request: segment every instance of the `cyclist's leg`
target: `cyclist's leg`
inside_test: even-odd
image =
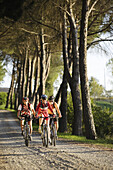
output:
[[[51,144],[50,133],[50,125],[49,127],[50,123],[50,118],[47,118],[46,120],[46,124],[48,128],[48,139]]]
[[[21,120],[21,130],[23,136],[24,126],[24,120]]]
[[[39,118],[39,125],[38,132],[41,133],[42,133],[41,127],[43,120],[43,118]],[[41,114],[40,114],[39,117],[43,115]]]
[[[28,124],[30,128],[30,135],[32,135],[32,120],[31,120],[27,122],[29,123]]]
[[[56,128],[56,137],[57,137],[58,125],[58,119],[55,119],[54,123]]]
[[[53,122],[55,123],[56,130],[58,131],[58,121]]]

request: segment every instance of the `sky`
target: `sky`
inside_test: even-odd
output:
[[[113,86],[111,82],[112,78],[110,74],[110,70],[106,67],[106,65],[109,61],[110,58],[113,57],[113,56],[109,55],[105,55],[105,53],[103,53],[94,48],[95,49],[92,49],[88,50],[87,57],[87,65],[88,75],[88,79],[90,79],[92,77],[96,78],[99,82],[99,84],[103,86],[106,90],[112,90]],[[0,87],[10,87],[11,79],[11,77],[12,67],[10,63],[7,68],[8,72],[4,78],[4,80],[0,85]]]
[[[103,86],[106,90],[112,90],[113,88],[113,86],[111,82],[112,82],[112,78],[113,78],[110,71],[110,68],[106,66],[110,59],[111,59],[111,55],[106,55],[100,52],[98,52],[94,50],[90,51],[92,50],[90,50],[87,55],[87,62],[88,78],[90,79],[92,77],[96,78],[99,82],[99,84]]]

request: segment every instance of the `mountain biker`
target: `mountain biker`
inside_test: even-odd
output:
[[[47,100],[47,96],[43,94],[42,96],[41,94],[41,99],[38,105],[37,104],[36,113],[36,117],[40,117],[45,116],[43,117],[48,117],[48,108],[50,110],[52,114],[54,114],[51,106]],[[38,132],[41,133],[42,133],[41,127],[43,119],[44,118],[39,118],[39,125]],[[46,118],[46,123],[48,126],[49,128],[49,118]]]
[[[22,104],[20,104],[18,108],[17,116],[20,120],[20,115],[22,118],[22,114],[24,117],[24,113],[25,114],[29,115],[29,119],[28,123],[30,127],[30,138],[32,134],[32,120],[30,119],[32,115],[32,113],[33,113],[35,117],[35,112],[32,104],[29,103],[29,99],[27,97],[23,97],[22,100]],[[21,120],[21,129],[22,133],[20,134],[24,135],[23,132],[24,124],[24,120]]]
[[[49,96],[49,98],[48,99],[51,106],[53,110],[55,115],[57,116],[57,114],[60,119],[62,116],[60,111],[59,108],[58,104],[54,101],[54,97],[53,96]],[[56,118],[58,117],[54,118],[54,122],[56,127],[57,132],[58,130],[58,118]],[[48,113],[51,114],[52,114],[50,110],[48,108]],[[50,123],[51,125],[51,122]]]

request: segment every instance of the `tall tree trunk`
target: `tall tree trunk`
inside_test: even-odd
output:
[[[11,95],[10,104],[10,109],[13,109],[13,103],[14,91],[14,84],[13,86]]]
[[[61,83],[58,91],[56,95],[55,100],[60,106],[61,102],[61,93],[63,86],[63,80],[62,83]]]
[[[8,106],[11,99],[12,102],[11,98],[13,91],[14,86],[15,74],[15,60],[14,58],[13,64],[12,77],[11,83],[7,97],[6,105],[5,108],[8,108]]]
[[[30,77],[29,90],[29,98],[31,102],[33,95],[32,97],[33,93],[33,85],[34,73],[36,60],[36,52],[34,52],[34,55],[32,59],[31,66],[31,73]]]
[[[29,86],[30,82],[31,68],[31,59],[32,58],[28,57],[28,68],[27,81],[26,85],[25,96],[29,96]]]
[[[77,135],[81,135],[82,133],[82,111],[80,95],[79,78],[79,61],[78,50],[77,33],[77,29],[74,17],[72,12],[70,8],[71,17],[70,15],[69,18],[72,34],[72,50],[73,60],[72,77],[71,81],[69,83],[71,91],[73,104],[74,110],[74,118],[72,134]]]
[[[82,118],[81,101],[80,97],[79,80],[79,65],[77,51],[77,37],[76,26],[74,18],[72,12],[70,8],[71,5],[69,3],[69,13],[72,14],[68,16],[69,21],[70,23],[72,34],[72,47],[73,63],[72,76],[70,75],[69,70],[69,58],[67,61],[67,46],[66,48],[67,41],[66,43],[67,39],[66,34],[67,34],[66,27],[66,16],[64,12],[64,23],[63,28],[64,26],[63,33],[63,43],[65,54],[63,55],[64,61],[64,68],[66,68],[66,72],[67,79],[71,89],[72,98],[74,111],[74,116],[73,129],[72,134],[77,135],[81,135],[82,131]]]
[[[62,85],[61,98],[61,103],[60,108],[62,116],[61,120],[60,118],[59,121],[59,131],[62,132],[66,132],[67,130],[67,79],[65,69],[64,70],[63,81]]]
[[[19,70],[18,83],[17,94],[17,98],[18,106],[22,101],[22,86],[23,72],[23,64],[22,57],[21,55],[21,60],[19,62]]]
[[[19,75],[19,70],[20,68],[19,59],[18,57],[17,64],[17,76],[14,90],[15,96],[14,109],[17,110],[18,104],[18,89]]]
[[[22,62],[20,72],[20,76],[19,89],[19,94],[18,92],[19,100],[19,104],[22,103],[22,85],[23,73],[23,60]]]
[[[51,56],[50,49],[48,47],[46,50],[46,65],[45,70],[46,68],[45,75],[45,83],[46,83],[50,70],[50,64]]]
[[[39,103],[38,95],[37,91],[38,91],[39,82],[40,70],[40,58],[38,46],[38,42],[37,44],[35,39],[36,54],[36,64],[35,69],[36,67],[35,76],[34,88],[33,95],[33,102],[32,103],[35,108],[36,108],[37,104],[37,100]]]
[[[42,94],[45,94],[45,71],[46,73],[45,65],[46,61],[45,56],[46,58],[45,53],[45,46],[44,42],[45,44],[44,39],[44,31],[42,27],[41,31],[40,40],[41,53],[40,60],[40,85],[39,96],[41,97]]]
[[[64,68],[63,81],[61,85],[61,103],[60,108],[62,116],[62,117],[59,121],[59,131],[62,132],[66,132],[67,130],[67,64],[64,59]],[[67,56],[67,36],[66,21],[66,15],[64,12],[64,20],[62,28],[63,36],[63,46],[62,44],[63,50],[63,58],[66,58]]]
[[[89,88],[87,73],[87,41],[87,30],[88,24],[89,10],[88,12],[90,0],[83,0],[82,3],[82,13],[80,33],[80,42],[79,53],[80,71],[80,76],[81,86],[82,96],[83,114],[83,118],[85,126],[86,136],[87,139],[95,139],[96,137],[96,132],[93,117],[92,113],[90,97]]]
[[[22,86],[22,97],[26,96],[25,95],[25,91],[26,81],[26,73],[27,69],[26,71],[27,67],[28,55],[28,46],[26,50],[25,48],[25,57],[23,61],[23,73]]]

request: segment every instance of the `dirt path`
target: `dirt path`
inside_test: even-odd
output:
[[[60,139],[57,141],[57,145],[56,147],[50,146],[46,148],[42,146],[41,140],[39,135],[35,133],[33,133],[33,141],[31,142],[29,147],[25,147],[24,140],[20,133],[20,129],[19,122],[15,115],[13,113],[6,111],[1,111],[0,109],[0,170],[54,170],[66,170],[77,169],[82,170],[86,169],[93,170],[97,169],[108,170],[113,170],[113,151],[109,151],[97,148],[90,147],[83,145],[67,142]]]

